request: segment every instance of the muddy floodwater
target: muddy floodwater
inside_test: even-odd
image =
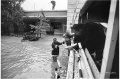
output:
[[[58,35],[53,36],[45,35],[37,41],[27,41],[21,42],[22,37],[3,36],[1,36],[1,78],[4,79],[54,79],[55,74],[54,72],[56,67],[58,67],[58,64],[52,60],[51,51],[52,50],[51,46],[52,40],[54,37],[58,38],[58,41],[62,41],[62,36],[56,36]],[[65,45],[61,45],[60,48],[60,54],[58,58],[59,62],[60,60],[60,65],[62,66],[61,70],[60,79],[65,79],[66,75],[67,66],[68,58],[67,50],[63,48],[65,47]]]

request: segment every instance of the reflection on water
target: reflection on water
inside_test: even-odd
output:
[[[13,40],[12,42],[13,38],[9,39],[2,40],[1,57],[1,71],[2,71],[1,75],[2,79],[32,79],[54,79],[55,73],[55,71],[54,73],[56,67],[58,67],[58,66],[57,62],[53,62],[51,56],[51,44],[52,38],[51,41],[49,39],[49,43],[46,39],[46,43],[43,42],[43,40],[36,42],[31,42],[33,43],[29,42],[20,42],[19,43],[20,39],[15,40],[15,38],[14,37],[14,42]],[[63,70],[65,70],[64,68],[63,66]]]

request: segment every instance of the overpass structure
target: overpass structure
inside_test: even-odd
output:
[[[61,34],[65,33],[66,28],[66,24],[67,20],[66,22],[67,18],[67,10],[47,10],[43,11],[24,11],[25,15],[22,17],[24,17],[24,21],[26,25],[27,28],[30,28],[28,27],[30,23],[31,24],[36,25],[39,20],[40,16],[43,16],[42,13],[43,12],[47,20],[49,20],[49,23],[51,27],[53,27],[55,35],[56,34]]]

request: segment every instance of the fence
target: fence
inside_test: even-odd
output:
[[[66,79],[85,79],[83,78],[90,79],[98,79],[99,77],[99,73],[100,73],[97,68],[90,54],[89,53],[89,52],[86,48],[85,51],[82,49],[81,43],[78,43],[79,47],[79,51],[71,50],[70,53],[68,64],[67,76]],[[79,56],[80,60],[78,62],[76,61],[78,58]]]

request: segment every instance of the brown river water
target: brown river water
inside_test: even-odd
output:
[[[1,37],[1,79],[54,79],[55,73],[55,68],[59,66],[58,65],[56,62],[53,62],[51,52],[52,48],[51,47],[52,40],[54,37],[58,38],[58,41],[62,41],[62,36],[56,36],[58,35],[52,36],[45,35],[37,41],[27,41],[21,42],[22,37],[18,37],[4,36]],[[60,77],[62,77],[59,79],[65,79],[66,75],[67,65],[68,60],[67,51],[68,50],[64,49],[65,45],[61,45],[60,48],[60,54],[58,58],[62,67],[61,69],[61,73]]]

